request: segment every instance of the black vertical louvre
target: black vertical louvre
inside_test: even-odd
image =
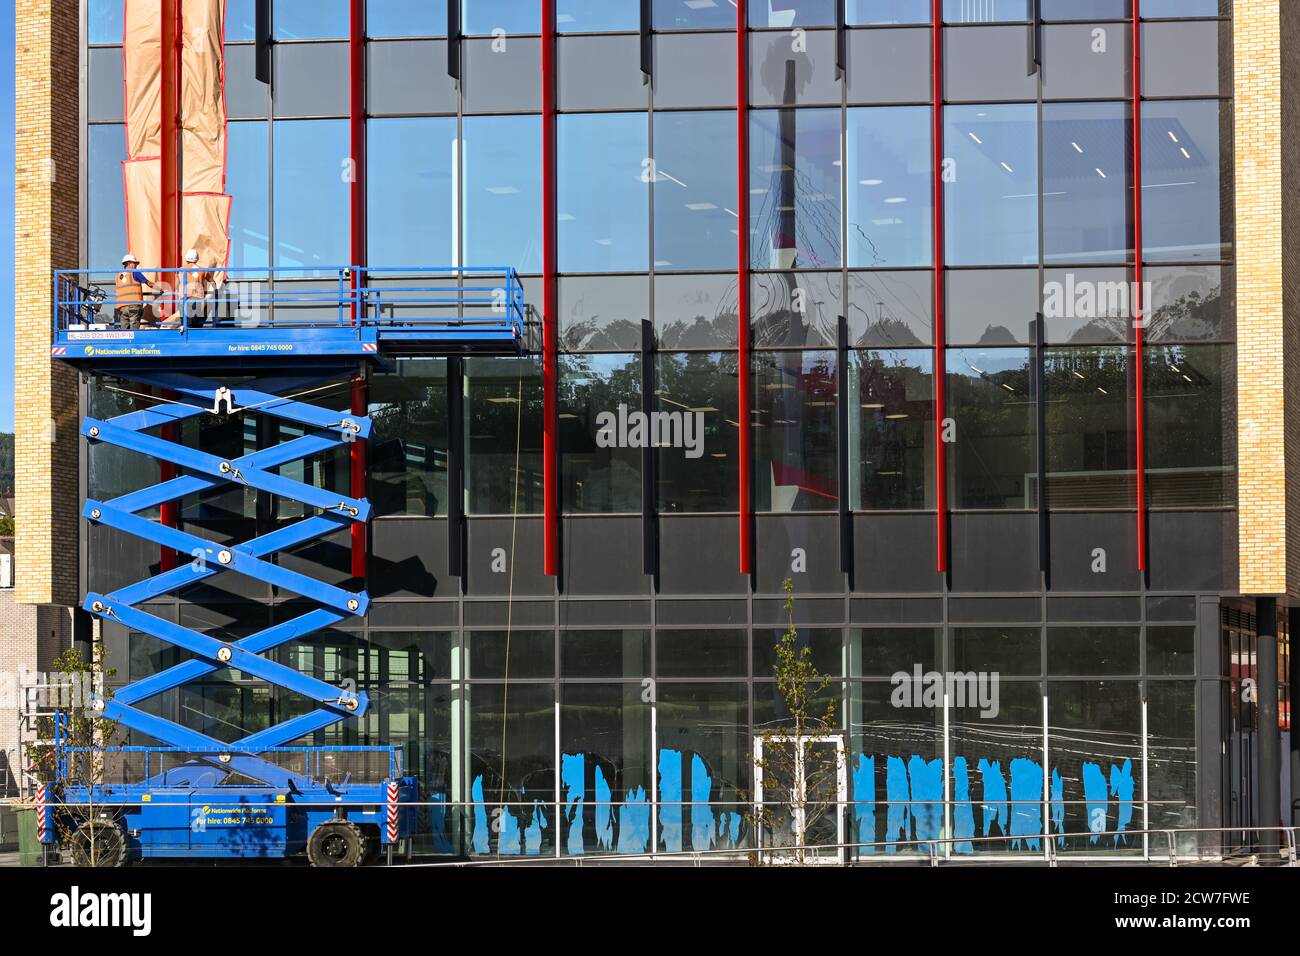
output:
[[[461,0],[448,0],[447,9],[447,71],[449,76],[458,81],[462,75],[462,23]]]
[[[271,0],[256,0],[255,13],[255,76],[257,81],[266,84],[271,84],[271,55],[272,31]]]

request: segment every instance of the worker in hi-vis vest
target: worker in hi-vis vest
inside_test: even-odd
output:
[[[215,274],[212,270],[199,266],[200,255],[196,249],[190,249],[186,257],[186,265],[184,294],[191,327],[201,327],[211,320],[215,321],[214,301],[216,296],[217,286]]]
[[[145,292],[157,293],[157,288],[139,269],[139,260],[129,252],[122,259],[123,271],[117,274],[115,296],[115,317],[118,324],[130,329],[143,328],[146,311]]]

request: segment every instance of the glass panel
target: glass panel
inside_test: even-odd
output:
[[[752,342],[758,348],[812,346],[833,347],[837,340],[837,323],[840,316],[843,285],[841,272],[829,273],[765,273],[754,275],[751,281]]]
[[[455,225],[456,118],[371,119],[367,125],[368,147],[367,177],[368,249],[370,261],[377,266],[408,267],[419,265],[444,267],[454,264]]]
[[[466,829],[469,834],[469,852],[475,855],[526,856],[553,855],[557,822],[554,805],[556,778],[554,685],[550,684],[470,685],[464,692],[469,714],[466,733],[468,793],[463,797],[474,803],[467,811]]]
[[[87,35],[89,44],[121,44],[123,40],[124,25],[123,18],[125,5],[123,0],[88,0],[87,5],[88,27]]]
[[[934,628],[856,628],[850,630],[849,645],[850,677],[894,678],[899,672],[910,676],[918,665],[924,673],[942,667],[942,630]]]
[[[1051,509],[1092,508],[1127,508],[1136,506],[1136,470],[1131,428],[1131,410],[1127,347],[1050,349],[1043,354],[1046,409],[1047,504]]]
[[[447,0],[367,0],[366,27],[368,35],[372,37],[426,36],[445,36],[447,29]]]
[[[680,107],[734,107],[736,100],[736,41],[733,33],[711,33],[707,34],[671,34],[654,37],[655,64],[663,64],[663,69],[656,69],[654,80],[654,104],[657,109]]]
[[[349,52],[347,44],[280,44],[274,47],[273,109],[277,118],[300,116],[343,116],[349,112]]]
[[[350,215],[349,188],[344,175],[348,154],[348,122],[335,120],[277,121],[274,125],[274,222],[276,246],[274,265],[280,267],[320,268],[341,266],[350,260],[348,243]]]
[[[811,655],[811,663],[818,673],[827,676],[842,676],[844,667],[844,642],[842,630],[835,628],[814,628],[802,627],[797,630],[794,644],[796,653],[802,655],[807,648]],[[776,648],[784,637],[785,629],[760,629],[754,629],[752,657],[753,676],[757,679],[774,679],[777,660]]]
[[[540,111],[541,106],[541,86],[538,80],[541,73],[540,41],[536,39],[499,39],[468,39],[463,41],[462,108],[467,113]]]
[[[1028,27],[1013,26],[973,29],[951,28],[944,30],[945,59],[944,66],[944,85],[947,98],[953,101],[974,101],[1035,100],[1038,94],[1038,75],[1029,71],[1030,32]]]
[[[371,378],[369,411],[374,427],[368,451],[370,483],[368,493],[376,515],[397,514],[430,516],[447,514],[448,433],[446,361],[442,359],[401,359],[396,374],[378,374]]]
[[[468,359],[465,364],[466,390],[466,432],[468,447],[465,479],[469,514],[536,514],[542,510],[542,401],[541,370],[538,363],[524,359],[482,359]]]
[[[835,0],[749,0],[749,25],[753,28],[769,27],[818,26],[835,25]]]
[[[225,38],[227,42],[238,41],[254,41],[256,34],[256,0],[227,0],[226,5],[225,32]],[[106,0],[96,0],[96,2],[106,2]]]
[[[799,110],[757,111],[751,114],[750,180],[751,264],[756,268],[788,269],[837,267],[840,263],[840,200],[841,122],[839,111],[806,109]]]
[[[1141,799],[1142,744],[1139,687],[1138,681],[1054,681],[1049,683],[1049,751],[1052,763],[1051,806],[1053,832],[1072,835],[1058,840],[1058,850],[1114,854],[1141,850],[1142,837],[1126,835],[1123,831],[1142,828],[1136,801]]]
[[[640,26],[639,0],[557,0],[555,5],[557,33],[578,32],[597,32],[638,31]]]
[[[1235,370],[1235,350],[1227,345],[1152,346],[1146,350],[1147,466],[1151,507],[1232,507],[1236,502],[1235,462],[1236,450],[1231,411],[1236,403]]]
[[[927,102],[931,99],[932,66],[931,31],[927,29],[894,30],[851,30],[848,37],[847,100],[849,104],[872,103],[904,103]]]
[[[748,711],[748,686],[745,682],[675,684],[661,681],[657,686],[657,710],[658,750],[656,764],[660,805],[657,840],[660,849],[669,852],[716,849],[742,845],[746,839],[744,817],[750,806],[747,795],[752,763]]]
[[[702,353],[662,353],[657,355],[656,380],[659,413],[676,413],[681,419],[661,419],[660,426],[668,430],[670,443],[681,447],[662,447],[658,456],[658,512],[733,512],[737,506],[737,467],[738,423],[737,360],[734,354]],[[691,423],[691,442],[686,442],[686,423]],[[673,434],[679,420],[681,431]]]
[[[981,23],[1005,21],[1025,21],[1029,19],[1029,0],[943,0],[943,18],[945,23]]]
[[[1157,626],[1147,626],[1146,631],[1147,650],[1146,669],[1147,674],[1164,676],[1185,675],[1190,676],[1196,674],[1195,647],[1195,627]]]
[[[1143,0],[1142,9],[1143,18],[1209,16],[1231,13],[1231,0]]]
[[[1225,190],[1231,191],[1221,169],[1221,129],[1230,108],[1215,101],[1153,101],[1143,107],[1143,142],[1144,258],[1151,261],[1219,260],[1231,254],[1232,211],[1224,206]]]
[[[517,0],[463,0],[464,33],[469,34],[491,34],[499,30],[509,34],[539,34],[541,29],[540,6]]]
[[[651,739],[651,708],[638,684],[563,684],[560,691],[561,811],[559,840],[565,854],[578,857],[588,853],[643,853],[651,850],[650,833],[654,764]]]
[[[656,269],[735,269],[739,220],[736,211],[736,122],[730,112],[675,112],[654,114],[655,169],[654,208],[654,252]]]
[[[369,44],[367,59],[367,87],[368,109],[371,115],[400,115],[456,112],[458,100],[456,81],[446,74],[446,40],[394,40]]]
[[[469,631],[465,633],[469,659],[469,676],[472,680],[497,679],[523,680],[553,678],[555,673],[554,634],[551,630],[525,630],[515,629],[511,631]]]
[[[846,147],[849,185],[847,199],[849,267],[876,268],[928,265],[933,263],[933,220],[930,118],[931,110],[923,107],[849,109]]]
[[[952,828],[956,841],[952,846],[953,856],[981,855],[996,856],[1041,854],[1043,831],[1043,710],[1040,685],[1037,681],[995,681],[987,686],[997,690],[995,706],[981,706],[977,703],[950,708],[951,746]]]
[[[640,679],[650,675],[650,633],[642,630],[574,630],[561,632],[561,676],[565,678],[609,678],[636,679],[640,690]]]
[[[540,163],[541,119],[535,116],[464,117],[463,121],[464,219],[465,266],[491,268],[511,267],[522,273],[535,273],[541,270],[541,230],[542,192]]]
[[[641,412],[641,360],[639,355],[568,355],[560,358],[558,394],[559,440],[562,475],[562,505],[565,513],[640,513],[642,505],[641,467],[642,447],[631,440],[630,430]]]
[[[1046,262],[1124,262],[1132,260],[1132,245],[1128,211],[1131,189],[1128,170],[1130,163],[1126,148],[1131,120],[1127,106],[1119,103],[1096,103],[1088,104],[1048,104],[1043,107],[1044,254]]]
[[[608,276],[604,277],[567,277],[558,281],[559,329],[561,348],[570,351],[587,351],[641,349],[642,324],[649,316],[649,280],[647,276]]]
[[[1131,99],[1131,26],[1128,22],[1102,24],[1063,24],[1042,28],[1042,63],[1049,65],[1041,72],[1044,99],[1100,98]]]
[[[884,350],[850,353],[850,413],[849,456],[850,503],[854,509],[868,511],[925,509],[934,505],[933,428],[933,354],[923,350]]]
[[[788,106],[819,104],[837,104],[841,101],[843,84],[838,72],[834,33],[830,31],[809,32],[795,31],[791,33],[754,33],[750,35],[749,92],[750,102],[757,106]]]
[[[1231,267],[1223,268],[1215,266],[1185,267],[1152,268],[1145,271],[1145,281],[1151,283],[1150,303],[1152,311],[1147,330],[1148,340],[1211,340],[1232,338],[1235,328],[1235,274]]]
[[[1029,509],[1035,507],[1035,409],[1030,392],[1029,353],[1020,349],[994,350],[957,349],[948,352],[949,412],[955,424],[955,441],[949,444],[949,477],[952,507],[959,509]]]
[[[274,37],[279,40],[347,38],[350,34],[349,6],[347,0],[275,0],[273,7]]]
[[[1115,676],[1140,674],[1140,627],[1050,627],[1047,631],[1047,659],[1049,676]]]
[[[1232,60],[1231,41],[1228,30],[1221,31],[1218,21],[1186,22],[1145,24],[1142,29],[1143,55],[1143,95],[1152,97],[1163,96],[1214,96],[1232,93],[1230,71],[1221,70],[1221,56],[1229,64]]]
[[[1148,741],[1146,795],[1150,802],[1146,826],[1153,828],[1187,829],[1199,826],[1198,804],[1196,730],[1197,706],[1195,683],[1190,681],[1155,681],[1147,683],[1147,725]],[[1197,834],[1186,834],[1179,837],[1179,851],[1195,853],[1197,847]],[[1157,843],[1153,838],[1153,853]]]
[[[1039,302],[1038,274],[1036,270],[952,270],[946,274],[947,322],[947,337],[950,344],[969,344],[996,346],[1030,343],[1033,339],[1032,324],[1037,314]]]
[[[228,123],[227,130],[228,157],[227,174],[227,190],[233,198],[230,229],[231,241],[230,265],[236,268],[264,268],[269,265],[269,226],[267,212],[270,205],[267,169],[268,149],[268,125],[264,122]],[[250,275],[244,274],[238,278],[247,279]]]
[[[87,268],[115,272],[121,267],[121,258],[127,251],[125,205],[122,164],[126,158],[125,128],[121,125],[92,125],[87,128],[88,151],[87,168]]]
[[[981,628],[960,627],[952,629],[950,668],[956,672],[974,672],[997,673],[1007,677],[1032,677],[1042,675],[1041,656],[1042,635],[1038,627],[1007,628],[1001,627],[987,627]]]
[[[1069,20],[1118,19],[1131,16],[1130,0],[1041,0],[1041,15],[1046,20]]]
[[[558,42],[558,107],[561,111],[600,109],[646,109],[648,102],[648,95],[640,65],[640,40],[637,35],[562,37]]]
[[[87,51],[88,66],[87,95],[87,119],[92,122],[101,121],[122,122],[124,108],[123,85],[123,56],[120,48],[105,49],[91,49]]]
[[[660,629],[656,633],[656,672],[659,677],[743,677],[747,675],[748,639],[745,631],[721,630],[693,630],[677,631]]]
[[[653,0],[653,13],[654,25],[657,30],[692,29],[735,29],[737,20],[735,6],[726,0]]]
[[[1046,340],[1051,343],[1061,342],[1075,344],[1115,342],[1120,343],[1131,340],[1138,302],[1130,271],[1122,267],[1108,269],[1046,270],[1043,294],[1043,308]]]
[[[945,112],[945,145],[956,179],[945,187],[946,254],[950,265],[1036,263],[1038,256],[1037,208],[1037,165],[1036,108],[1031,105],[993,105],[989,106],[950,106]]]
[[[228,45],[224,48],[226,59],[224,75],[227,119],[254,118],[267,118],[270,107],[270,87],[256,79],[255,66],[256,51],[253,45]],[[121,99],[121,87],[114,93]]]
[[[847,24],[930,23],[932,11],[931,0],[847,0],[846,9]]]
[[[835,510],[838,506],[837,396],[838,392],[835,354],[830,352],[785,352],[755,354],[753,376],[755,395],[753,416],[754,476],[754,510],[784,513]]]
[[[654,321],[659,347],[666,349],[714,348],[735,348],[739,339],[737,281],[735,275],[656,275],[655,280]]]
[[[894,346],[925,345],[933,342],[933,273],[928,271],[909,272],[876,272],[848,273],[849,296],[848,315],[850,343],[856,346]]]
[[[645,271],[648,263],[648,185],[651,174],[647,140],[647,116],[643,113],[567,115],[558,117],[558,261],[561,272]]]

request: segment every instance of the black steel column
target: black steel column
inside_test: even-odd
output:
[[[464,421],[464,360],[459,356],[450,356],[447,360],[448,459],[447,509],[448,523],[448,573],[459,579],[461,594],[466,591],[466,525],[464,513],[465,490],[464,463],[466,449]]]
[[[1257,700],[1259,731],[1258,773],[1259,777],[1259,827],[1277,827],[1281,820],[1281,746],[1278,706],[1278,671],[1277,600],[1271,597],[1256,598],[1256,622],[1258,639],[1256,657]],[[1259,842],[1264,861],[1269,865],[1278,862],[1279,833],[1274,829],[1260,831]]]

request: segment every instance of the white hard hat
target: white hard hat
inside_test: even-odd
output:
[[[122,258],[122,264],[125,265],[131,263],[139,264],[139,259],[129,252]]]
[[[186,262],[192,264],[199,262],[199,252],[195,249],[190,249],[186,256]]]

